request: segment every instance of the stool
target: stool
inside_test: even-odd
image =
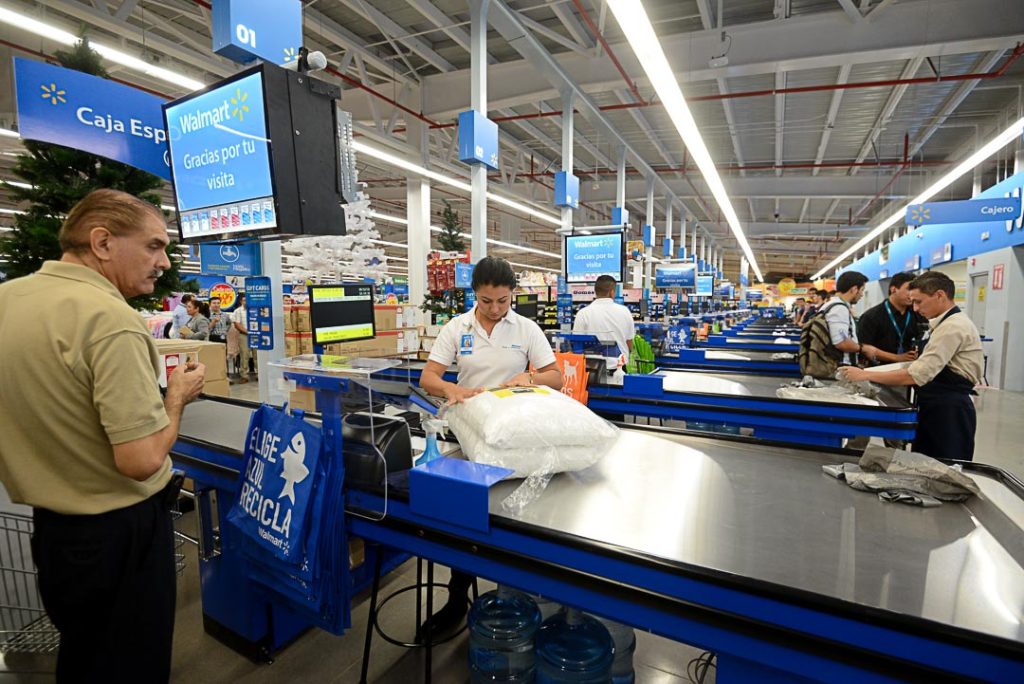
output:
[[[422,613],[422,589],[427,588],[426,605],[426,621],[433,616],[433,589],[440,586],[447,587],[434,582],[434,562],[426,560],[426,582],[423,582],[423,557],[417,557],[417,578],[415,583],[396,590],[378,603],[383,555],[377,547],[375,564],[367,622],[360,679],[360,684],[367,684],[368,671],[374,630],[386,641],[394,645],[406,648],[425,648],[424,683],[430,684],[432,677],[432,650],[434,646],[449,642],[466,630],[468,623],[442,639],[425,638],[421,643],[401,641],[385,633],[379,624],[379,613],[388,602],[400,595],[410,591],[416,591],[416,636],[420,637],[424,621]],[[472,602],[478,598],[478,587],[476,577],[472,583]]]

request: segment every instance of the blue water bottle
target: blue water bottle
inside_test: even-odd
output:
[[[497,683],[508,684],[533,683],[535,674],[534,639],[541,622],[540,612],[535,602],[524,594],[500,585],[497,589],[483,594],[474,602],[468,617],[470,640],[469,655],[472,684]]]
[[[611,681],[611,670],[614,658],[613,640],[609,632],[601,623],[573,608],[567,608],[544,622],[536,636],[537,684],[606,684]]]
[[[613,641],[614,649],[614,658],[611,673],[611,684],[635,684],[635,671],[633,665],[633,657],[636,645],[635,631],[630,627],[617,622],[596,616],[592,616],[608,629]]]
[[[442,457],[437,445],[437,440],[438,436],[444,429],[444,421],[436,419],[423,419],[422,426],[426,434],[426,446],[424,452],[417,461],[417,465],[425,464]]]

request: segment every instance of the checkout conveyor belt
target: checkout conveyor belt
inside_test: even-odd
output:
[[[719,653],[719,681],[749,681],[763,667],[819,681],[943,680],[969,678],[1008,682],[1024,680],[1024,487],[998,469],[965,462],[983,495],[930,510],[885,503],[823,474],[820,466],[850,459],[843,455],[665,433],[656,430],[624,429],[613,450],[597,465],[580,473],[556,475],[540,497],[516,515],[503,510],[501,503],[520,482],[499,482],[489,493],[490,528],[482,530],[445,523],[411,511],[406,494],[393,493],[382,521],[352,516],[350,533],[592,611]],[[186,408],[174,457],[199,447],[205,452],[183,464],[190,469],[215,451],[234,458],[237,473],[252,405],[200,399]],[[362,513],[384,510],[380,493],[349,491],[347,506]]]
[[[607,415],[623,415],[751,428],[754,436],[771,441],[840,448],[846,439],[864,436],[912,440],[916,434],[917,412],[898,391],[892,388],[882,388],[878,396],[879,406],[870,406],[779,398],[775,392],[790,381],[785,378],[750,374],[705,372],[693,370],[661,370],[649,375],[627,375],[619,385],[609,382],[589,386],[588,406],[596,412]]]
[[[655,362],[660,367],[670,369],[685,369],[800,377],[799,365],[795,353],[790,351],[782,352],[751,351],[739,349],[691,349],[687,348],[675,353],[668,352],[656,357]],[[772,358],[778,353],[787,354],[790,358]]]

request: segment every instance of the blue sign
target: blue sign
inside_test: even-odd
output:
[[[600,275],[609,275],[621,283],[623,268],[623,236],[620,232],[595,235],[584,235],[566,236],[565,241],[566,280],[570,283],[594,282]]]
[[[174,180],[174,188],[184,239],[273,228],[277,225],[271,173],[262,77],[259,72],[227,83],[201,95],[167,106],[165,110]]]
[[[740,285],[743,287],[747,287],[750,285],[749,276],[746,274],[741,273],[739,277]]]
[[[569,292],[568,285],[563,275],[559,275],[557,278],[557,294],[568,294]]]
[[[646,223],[642,228],[642,239],[645,247],[653,247],[655,236],[655,226]]]
[[[212,11],[213,51],[241,64],[259,59],[280,65],[284,65],[297,60],[302,41],[302,5],[300,0],[214,0]]]
[[[948,242],[943,245],[931,251],[931,265],[935,265],[952,261],[952,243]]]
[[[998,198],[928,203],[908,206],[906,212],[906,223],[913,226],[1015,220],[1021,216],[1022,203],[1020,197]]]
[[[199,245],[200,271],[205,274],[217,274],[241,276],[250,276],[257,275],[261,272],[260,247],[258,243],[231,243],[225,244],[205,243]]]
[[[474,307],[476,303],[476,297],[475,292],[471,289],[467,289],[465,292],[464,311],[467,312],[471,311]]]
[[[629,214],[628,209],[621,207],[613,207],[612,214],[611,224],[616,226],[621,225],[625,225],[629,223]]]
[[[555,174],[554,182],[554,206],[577,209],[579,205],[579,198],[580,182],[578,177],[566,171],[561,171]]]
[[[246,302],[246,311],[249,348],[264,350],[274,349],[274,337],[272,311],[272,286],[270,277],[248,277],[245,282]]]
[[[698,275],[696,278],[696,286],[695,295],[699,297],[710,297],[714,295],[714,276],[710,275]]]
[[[171,178],[165,130],[161,109],[163,102],[160,98],[113,81],[73,70],[20,58],[14,58],[19,131],[22,138],[56,144],[102,156],[141,169],[165,179]]]
[[[661,288],[667,288],[684,287],[693,288],[696,284],[696,273],[695,264],[676,264],[665,266],[660,266],[655,269],[655,286]]]
[[[749,301],[755,301],[763,299],[763,294],[761,291],[751,290],[746,291],[746,299]]]
[[[475,110],[467,110],[458,115],[458,134],[459,156],[460,160],[468,164],[482,163],[492,170],[497,170],[499,161],[498,130],[497,124]]]
[[[573,319],[573,304],[572,295],[567,293],[561,293],[557,295],[557,315],[559,326],[571,326]]]
[[[666,238],[663,242],[663,256],[667,258],[672,258],[673,254],[674,242],[673,238]]]
[[[472,288],[472,276],[474,265],[461,262],[457,262],[455,265],[455,288]]]

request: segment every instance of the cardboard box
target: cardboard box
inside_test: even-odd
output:
[[[293,307],[294,326],[295,332],[310,332],[312,331],[309,305],[301,305]]]
[[[162,362],[165,372],[161,377],[161,387],[166,387],[166,378],[169,371],[173,371],[173,367],[190,359],[195,359],[206,366],[206,381],[227,379],[226,364],[226,349],[223,343],[195,340],[173,340],[159,339],[154,341],[162,358]]]
[[[313,353],[313,337],[311,332],[297,332],[299,355]]]
[[[315,391],[308,388],[300,388],[291,392],[289,396],[289,407],[293,409],[298,409],[310,412],[316,412],[315,395]]]
[[[216,380],[207,380],[204,384],[203,393],[207,395],[225,397],[231,397],[229,380],[225,379],[218,379]]]
[[[300,349],[299,333],[293,332],[285,332],[285,357],[292,357],[300,355],[299,349]]]
[[[350,569],[354,569],[362,565],[365,561],[365,543],[361,538],[355,537],[350,537],[348,544]]]
[[[417,321],[415,308],[410,306],[388,305],[375,305],[374,310],[374,318],[375,328],[378,333],[416,327]]]
[[[294,305],[287,304],[283,306],[284,314],[284,327],[286,334],[290,332],[296,332],[294,316]]]

